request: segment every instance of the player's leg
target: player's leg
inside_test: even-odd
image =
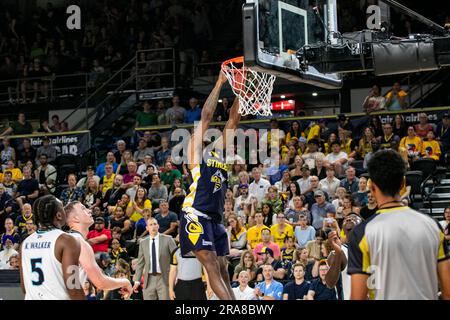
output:
[[[226,257],[224,256],[220,257],[218,257],[220,266],[221,275],[223,280],[226,285],[226,287],[230,296],[232,300],[235,300],[235,298],[233,290],[232,290],[229,276],[228,269],[228,263],[229,263]]]
[[[202,264],[205,268],[208,274],[209,281],[212,289],[216,296],[221,300],[232,300],[232,297],[222,276],[221,269],[221,265],[215,251],[205,250],[200,250],[194,252],[197,258]]]
[[[235,299],[231,286],[228,269],[228,261],[226,257],[229,253],[229,240],[228,235],[225,228],[222,224],[214,224],[213,228],[215,237],[214,243],[220,266],[220,270],[221,276],[223,280],[232,299]]]

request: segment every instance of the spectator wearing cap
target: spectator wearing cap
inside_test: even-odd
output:
[[[356,177],[356,169],[351,166],[347,168],[346,173],[346,177],[340,181],[340,186],[345,188],[347,192],[351,194],[356,192],[358,191],[359,183],[359,178]]]
[[[323,227],[323,222],[324,218],[326,218],[328,213],[336,213],[336,209],[331,203],[327,202],[324,192],[322,190],[318,190],[314,192],[314,196],[316,203],[313,204],[311,208],[311,217],[312,221],[311,224],[317,231]]]
[[[402,110],[406,108],[407,104],[406,98],[408,95],[405,91],[401,89],[401,86],[399,82],[395,82],[391,90],[385,95],[386,101],[385,105],[388,111],[398,111]]]
[[[97,217],[95,220],[95,228],[87,234],[87,241],[92,247],[94,251],[97,260],[100,260],[101,253],[108,253],[109,242],[112,238],[111,231],[105,228],[105,221],[103,217]]]
[[[301,169],[302,173],[302,177],[301,178],[297,180],[297,183],[300,188],[300,192],[302,195],[306,193],[310,188],[311,187],[310,180],[311,176],[310,175],[310,168],[307,164],[303,165]]]
[[[238,217],[240,217],[244,218],[245,214],[244,209],[244,205],[250,200],[248,190],[249,186],[245,183],[241,183],[238,187],[238,192],[239,196],[237,196],[234,200],[234,206],[233,210]]]
[[[439,141],[442,150],[442,154],[446,154],[450,152],[450,114],[446,113],[442,116],[442,120],[438,125],[436,129],[436,140]]]
[[[346,168],[346,164],[348,163],[348,156],[346,152],[341,151],[341,146],[339,142],[335,141],[331,143],[332,152],[327,155],[324,159],[324,164],[327,168],[333,165],[336,175],[341,176]]]
[[[139,165],[143,163],[145,158],[145,156],[150,155],[148,156],[154,157],[154,153],[153,149],[148,147],[147,144],[147,142],[145,138],[140,138],[138,142],[138,147],[136,151],[134,153],[134,159]]]
[[[18,255],[18,253],[14,248],[14,244],[16,243],[16,239],[9,235],[5,235],[7,236],[2,237],[2,246],[3,250],[1,251],[0,252],[0,269],[8,269],[10,268],[9,261],[11,256]]]
[[[261,242],[257,244],[253,250],[253,253],[256,259],[256,262],[258,266],[262,264],[263,262],[263,258],[260,253],[261,253],[263,248],[267,248],[271,250],[271,254],[274,259],[279,260],[281,255],[281,251],[280,248],[277,243],[271,241],[272,237],[271,230],[267,228],[262,230],[261,231]]]
[[[307,152],[302,155],[302,158],[304,161],[309,167],[309,169],[311,169],[315,168],[315,165],[316,159],[321,158],[321,159],[325,158],[325,157],[324,153],[320,152],[319,149],[319,139],[315,139],[308,140],[308,147]]]
[[[90,165],[86,167],[86,177],[81,178],[78,182],[77,185],[77,187],[84,189],[86,189],[88,184],[88,182],[90,179],[94,179],[98,185],[100,182],[100,177],[95,174],[95,167]]]
[[[319,178],[316,176],[311,176],[310,179],[310,187],[307,191],[304,196],[305,198],[305,202],[308,206],[308,208],[311,208],[314,203],[316,203],[315,198],[315,192],[319,190],[321,190],[319,184]],[[323,192],[327,201],[329,200],[329,195],[325,192]]]
[[[100,178],[104,176],[106,173],[105,165],[110,164],[113,166],[113,172],[116,172],[118,168],[118,164],[116,161],[116,159],[113,152],[111,152],[111,151],[107,153],[106,158],[106,162],[102,163],[97,167],[96,171],[96,175],[100,177]]]
[[[54,146],[50,144],[50,140],[48,137],[44,137],[42,141],[42,146],[39,147],[36,152],[36,161],[38,162],[42,154],[46,154],[48,159],[48,163],[52,163],[56,160],[57,154],[57,150]]]
[[[337,293],[335,287],[331,288],[327,287],[326,277],[329,270],[329,267],[326,260],[319,261],[319,278],[312,281],[310,286],[306,300],[315,300],[319,301],[326,300],[337,300]]]
[[[254,168],[252,171],[252,176],[254,180],[249,186],[249,194],[257,199],[260,204],[268,191],[268,189],[271,185],[269,181],[266,180],[261,177],[261,169],[259,168]]]
[[[327,167],[326,172],[327,177],[319,181],[319,188],[326,193],[331,196],[334,196],[338,187],[340,186],[340,180],[336,178],[335,173],[334,166],[331,165]]]
[[[257,284],[254,291],[255,295],[258,300],[282,300],[283,286],[280,282],[274,280],[275,273],[278,271],[274,271],[274,267],[269,263],[262,265],[263,281]]]
[[[166,199],[162,199],[159,205],[159,209],[154,217],[158,221],[159,229],[159,233],[175,237],[176,235],[179,222],[178,221],[178,216],[173,212],[169,210],[169,205]]]

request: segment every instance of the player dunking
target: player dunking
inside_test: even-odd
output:
[[[19,261],[20,269],[21,286],[27,300],[84,300],[85,296],[82,288],[76,286],[73,277],[77,270],[80,253],[80,243],[73,237],[60,230],[65,224],[66,217],[62,202],[50,194],[36,200],[33,211],[37,218],[38,230],[24,240],[20,248],[20,257]]]
[[[83,285],[88,278],[98,290],[112,290],[120,288],[123,298],[126,299],[132,294],[132,288],[129,280],[124,278],[114,278],[106,276],[102,271],[96,262],[94,252],[91,245],[85,240],[90,227],[94,222],[91,211],[84,206],[81,202],[75,201],[66,205],[65,210],[67,217],[67,224],[70,228],[70,234],[80,241],[80,256],[79,261],[80,267],[80,283]]]
[[[193,181],[183,204],[183,212],[180,221],[180,236],[181,252],[183,256],[192,251],[205,268],[209,277],[211,288],[220,300],[231,300],[235,298],[231,288],[228,273],[226,256],[229,252],[229,246],[227,233],[222,223],[223,209],[227,187],[227,165],[222,156],[212,151],[207,154],[202,152],[203,148],[203,137],[213,117],[215,111],[222,86],[228,80],[221,71],[218,80],[203,107],[200,122],[196,128],[188,146],[188,166],[192,173]],[[214,142],[218,146],[226,146],[226,130],[235,130],[240,119],[238,98],[236,98],[230,111],[230,115],[221,137]],[[202,153],[204,158],[200,160]]]

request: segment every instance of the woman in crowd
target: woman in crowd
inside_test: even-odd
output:
[[[430,158],[434,160],[439,161],[441,154],[441,150],[439,142],[435,140],[435,136],[433,131],[429,131],[426,136],[426,138],[423,142],[422,155],[423,158]]]
[[[3,145],[3,149],[0,153],[0,158],[3,165],[3,171],[6,170],[7,166],[6,165],[8,161],[13,161],[15,164],[16,158],[16,153],[13,147],[11,147],[10,142],[10,138],[6,137],[2,138]]]
[[[421,138],[416,135],[415,131],[414,126],[409,126],[407,130],[407,136],[403,137],[400,142],[400,147],[405,149],[407,151],[410,164],[421,156],[423,148],[423,142]]]
[[[344,218],[349,215],[351,214],[355,214],[359,215],[360,211],[360,208],[356,206],[355,202],[351,195],[346,194],[342,202],[342,206],[340,206],[337,210],[337,214],[339,214],[339,221],[340,217]]]
[[[347,193],[345,188],[343,187],[338,187],[336,190],[335,198],[332,202],[336,210],[340,207],[342,207],[344,198],[345,197]],[[343,218],[338,214],[337,217],[339,218]]]
[[[141,187],[138,187],[134,200],[129,202],[129,203],[126,210],[126,214],[132,222],[136,222],[143,218],[143,211],[145,208],[150,209],[152,208],[151,202],[147,197],[147,193],[145,189]]]
[[[300,137],[298,141],[298,154],[301,156],[306,153],[308,152],[307,143],[307,139],[304,137]]]
[[[384,133],[383,132],[382,124],[381,120],[379,116],[375,115],[370,118],[370,128],[371,126],[375,137],[376,138],[383,136]]]
[[[83,196],[82,202],[85,206],[91,210],[92,210],[96,207],[102,208],[102,194],[101,190],[100,190],[97,182],[92,178],[90,178],[87,183],[87,186]]]
[[[428,117],[426,113],[420,113],[419,116],[419,123],[415,125],[415,129],[416,133],[417,136],[423,139],[427,137],[427,133],[430,131],[434,131],[434,126],[430,123],[428,121]]]
[[[119,226],[121,234],[121,239],[126,240],[131,240],[133,237],[133,230],[131,222],[125,215],[125,213],[121,206],[117,206],[113,213],[113,215],[110,221],[110,224],[109,229],[112,229]]]
[[[295,145],[291,143],[288,148],[286,155],[284,155],[282,154],[283,163],[289,166],[289,167],[294,166],[295,166],[295,162],[296,158],[298,155],[298,151]]]
[[[311,171],[311,176],[317,176],[319,179],[319,181],[327,177],[326,173],[326,169],[323,164],[323,158],[320,158],[320,157],[315,160],[315,169],[314,167]]]
[[[239,175],[240,173],[245,171],[245,165],[236,163],[235,163],[231,166],[231,170],[228,175],[228,187],[232,189],[235,188],[233,187],[240,184],[240,179]]]
[[[310,259],[309,256],[309,252],[307,248],[303,247],[299,248],[294,251],[292,265],[293,265],[298,262],[304,265],[305,267],[305,280],[310,282],[313,278],[312,274],[312,270],[314,265],[314,259]],[[290,274],[289,279],[293,279],[293,271],[292,269]]]
[[[123,194],[119,200],[117,201],[116,205],[112,206],[108,206],[108,211],[109,213],[113,213],[117,206],[118,208],[118,206],[122,207],[122,208],[125,213],[130,202],[130,198],[127,194]]]
[[[170,188],[168,200],[170,201],[174,196],[174,193],[175,189],[179,188],[182,190],[182,194],[185,195],[186,195],[186,192],[182,183],[181,179],[177,178],[175,178],[173,183]]]
[[[258,211],[261,210],[264,219],[263,224],[268,227],[270,228],[272,226],[274,219],[274,217],[273,208],[271,204],[266,202],[267,203],[263,203],[261,209],[258,209]],[[276,216],[275,219],[276,221]]]
[[[324,154],[327,155],[330,153],[332,153],[332,149],[331,146],[334,141],[337,141],[338,138],[336,134],[337,133],[331,132],[327,140],[328,141],[324,143]]]
[[[291,178],[294,182],[302,177],[302,168],[304,164],[304,161],[300,155],[296,155],[294,163],[290,172]],[[291,166],[290,167],[291,169]]]
[[[235,267],[234,272],[232,279],[232,281],[237,281],[240,272],[244,270],[246,270],[249,274],[250,281],[254,281],[256,277],[256,273],[258,269],[257,265],[256,264],[255,258],[251,251],[247,250],[242,253],[241,258],[239,264]]]
[[[396,114],[392,123],[393,131],[394,135],[396,135],[401,138],[407,135],[407,127],[408,127],[402,115],[398,114],[397,115]]]
[[[245,249],[246,248],[247,240],[246,238],[247,232],[245,228],[235,214],[231,214],[228,218],[228,230],[230,242],[230,256],[235,257],[240,256]]]
[[[244,185],[249,185],[250,181],[249,173],[246,171],[242,171],[238,173],[239,182],[233,186],[232,191],[232,195],[233,197],[237,197],[240,196],[239,191],[239,185],[243,184]]]
[[[375,137],[374,132],[372,127],[366,127],[363,132],[363,135],[359,142],[358,153],[360,157],[360,158],[364,159],[365,156],[369,153],[373,151],[372,146],[372,142],[375,141]]]
[[[286,136],[286,143],[289,143],[294,137],[298,139],[302,138],[300,137],[305,137],[305,134],[302,132],[300,123],[298,121],[294,120],[295,121],[292,121],[290,129]]]
[[[291,208],[293,207],[293,197],[297,196],[301,196],[301,191],[299,186],[297,182],[296,181],[292,181],[289,186],[288,193],[289,193],[288,198],[288,207]]]
[[[125,150],[122,155],[122,158],[117,170],[116,174],[124,175],[129,173],[128,168],[128,163],[133,161],[133,156],[131,151],[129,150]]]

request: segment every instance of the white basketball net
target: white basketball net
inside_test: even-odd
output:
[[[244,116],[249,115],[271,116],[271,98],[274,82],[276,77],[273,75],[256,71],[246,67],[243,63],[243,57],[236,58],[226,61],[222,64],[222,70],[226,76],[231,86],[234,93],[240,100],[239,113]]]

